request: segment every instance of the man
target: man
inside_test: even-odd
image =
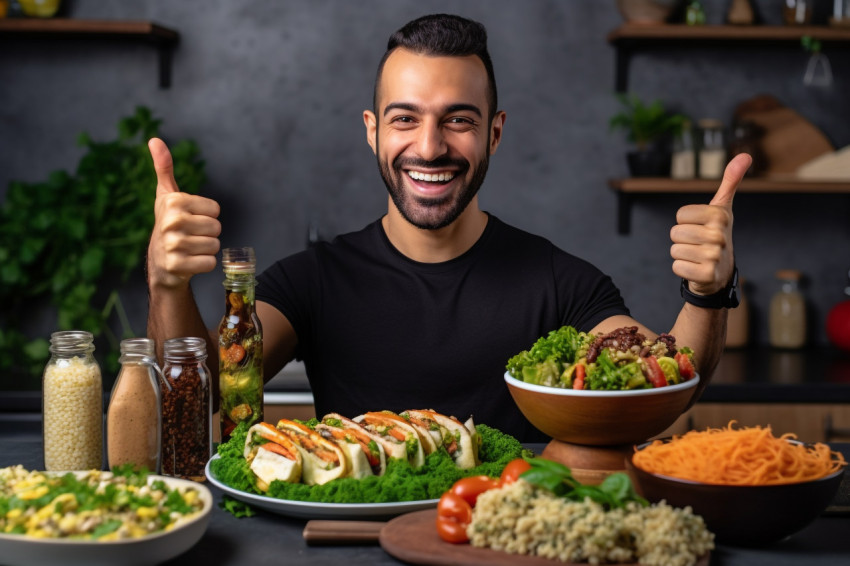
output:
[[[477,194],[502,137],[506,113],[497,109],[497,89],[482,25],[456,16],[434,15],[411,21],[392,36],[376,77],[373,110],[363,112],[368,140],[389,193],[387,215],[367,227],[279,261],[258,277],[257,312],[263,324],[265,376],[272,377],[292,358],[304,359],[319,416],[332,411],[353,417],[365,411],[431,408],[465,420],[468,416],[528,441],[545,440],[523,418],[511,399],[502,378],[507,359],[565,323],[595,333],[633,325],[652,338],[657,334],[632,319],[611,279],[586,262],[560,250],[547,241],[511,227],[479,208]],[[149,335],[159,342],[174,336],[205,336],[210,342],[210,367],[216,369],[216,340],[205,329],[188,282],[193,275],[214,270],[219,243],[218,205],[212,199],[179,193],[166,145],[156,138],[149,143],[158,178],[155,224],[148,253],[150,300]],[[733,159],[711,204],[682,207],[671,232],[673,272],[687,280],[691,301],[700,303],[700,296],[721,297],[733,275],[732,197],[750,162],[748,155]],[[669,334],[696,351],[703,378],[710,376],[724,345],[726,308],[702,308],[686,302]]]

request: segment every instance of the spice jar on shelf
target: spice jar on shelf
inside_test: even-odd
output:
[[[51,336],[49,349],[52,355],[45,367],[42,382],[43,441],[45,471],[61,471],[101,469],[103,464],[103,392],[101,370],[93,355],[94,349],[93,336],[90,332],[74,330],[55,332]]]
[[[674,136],[672,150],[671,173],[671,177],[675,179],[693,179],[696,175],[696,156],[691,121],[685,120],[680,131]]]
[[[769,310],[769,339],[771,346],[779,348],[797,349],[803,347],[806,341],[806,307],[805,300],[799,288],[801,273],[793,268],[776,271],[775,277],[779,280],[781,286],[771,299]]]
[[[783,5],[782,10],[783,20],[786,25],[809,25],[811,22],[813,0],[783,0]]]
[[[263,420],[263,345],[261,324],[255,310],[255,280],[256,260],[253,247],[223,249],[222,264],[225,276],[225,313],[218,328],[219,342],[219,373],[221,442],[226,442],[232,432],[241,421],[250,425]]]
[[[725,143],[723,122],[715,119],[703,119],[698,122],[701,141],[698,156],[698,177],[705,179],[720,179],[723,174],[727,158],[727,153]]]
[[[133,338],[123,340],[120,345],[120,371],[113,387],[107,412],[107,462],[110,469],[123,465],[130,465],[137,469],[144,468],[153,473],[159,473],[159,464],[161,444],[161,400],[159,388],[161,373],[155,358],[155,345],[153,340],[146,338]]]
[[[162,417],[161,474],[196,481],[205,480],[205,466],[211,455],[212,449],[212,401],[210,383],[210,374],[205,361],[207,356],[205,339],[196,337],[186,337],[166,340],[164,346],[161,393]]]

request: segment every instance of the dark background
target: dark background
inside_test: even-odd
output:
[[[389,35],[407,21],[427,13],[449,11],[482,21],[488,27],[502,110],[508,112],[503,142],[493,160],[480,197],[482,208],[517,226],[550,238],[555,244],[598,265],[613,277],[636,318],[658,331],[669,330],[682,303],[669,256],[669,231],[679,205],[708,201],[708,195],[639,198],[632,212],[632,232],[622,236],[616,230],[616,195],[606,186],[607,178],[627,176],[624,136],[609,131],[608,119],[619,108],[614,95],[614,51],[605,36],[623,22],[614,0],[406,0],[168,1],[71,0],[64,13],[72,18],[150,20],[181,33],[174,59],[171,89],[159,89],[156,51],[148,45],[132,42],[16,38],[0,42],[0,198],[12,180],[41,181],[54,169],[74,170],[81,153],[74,140],[84,130],[96,138],[113,139],[118,120],[145,104],[162,120],[165,140],[191,138],[200,145],[209,179],[202,193],[222,204],[222,246],[255,246],[260,269],[304,247],[311,222],[323,239],[360,228],[385,213],[387,196],[365,137],[361,111],[370,107],[375,70]],[[799,45],[768,47],[756,45],[745,49],[657,48],[634,57],[629,89],[646,100],[657,99],[693,118],[718,117],[728,126],[736,104],[761,93],[772,94],[819,127],[838,149],[850,143],[850,49],[824,47],[835,77],[831,87],[807,87],[802,83],[808,56]],[[767,343],[767,304],[777,288],[774,271],[794,267],[805,274],[803,290],[809,302],[811,343],[826,344],[824,320],[830,307],[842,299],[850,262],[850,198],[846,195],[744,195],[735,200],[735,242],[737,259],[753,309],[754,343]],[[220,270],[193,280],[199,305],[208,325],[216,325],[223,309],[222,276]],[[135,332],[144,333],[147,302],[141,270],[123,294]],[[753,0],[765,23],[780,24],[782,0]],[[704,0],[709,23],[722,24],[729,1],[725,0]],[[816,1],[815,24],[825,24],[833,0]],[[44,337],[54,330],[52,318],[44,318]]]

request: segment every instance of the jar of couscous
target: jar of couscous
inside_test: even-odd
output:
[[[161,388],[162,420],[161,474],[196,481],[205,481],[205,466],[212,453],[212,398],[210,373],[205,361],[207,357],[206,342],[203,338],[187,337],[165,340],[164,347],[163,382]]]
[[[51,334],[50,347],[51,356],[44,370],[42,384],[43,439],[45,471],[102,469],[103,461],[103,394],[101,370],[93,355],[94,350],[93,335],[85,331],[62,331]]]

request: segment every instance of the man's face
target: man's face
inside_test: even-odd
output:
[[[369,142],[376,154],[380,171],[395,206],[406,220],[418,228],[439,229],[455,221],[475,197],[485,177],[490,156],[498,146],[504,114],[498,113],[492,125],[487,122],[488,109],[487,96],[488,79],[484,65],[478,57],[439,57],[419,55],[404,49],[398,49],[389,56],[384,65],[377,97],[377,116],[367,110],[364,114]]]

